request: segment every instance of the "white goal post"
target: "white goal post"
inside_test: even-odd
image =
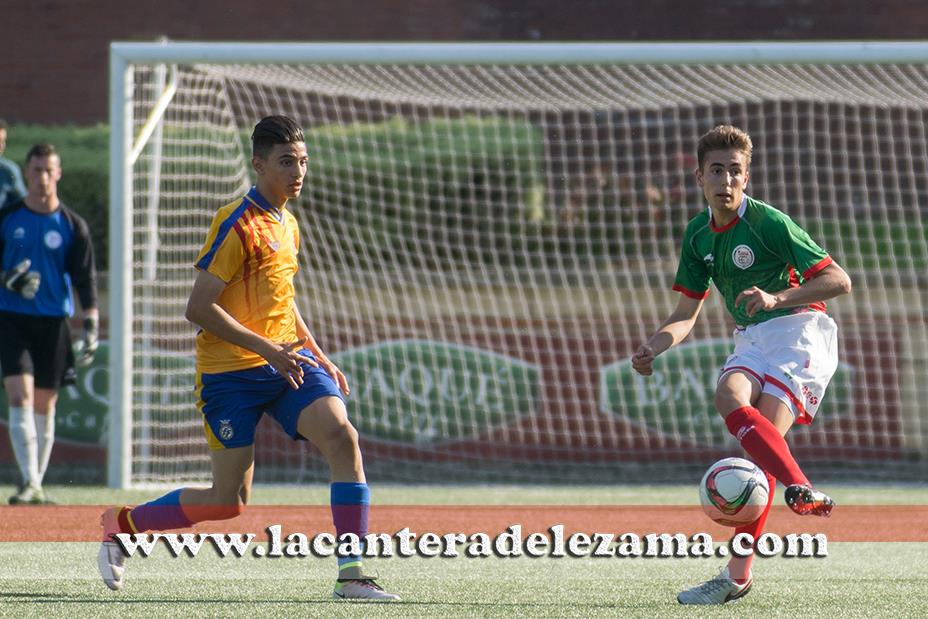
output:
[[[312,170],[299,209],[304,255],[297,286],[301,309],[313,331],[355,382],[351,411],[374,471],[395,480],[556,481],[635,479],[641,469],[660,479],[679,479],[733,449],[706,398],[732,327],[714,290],[692,337],[648,384],[630,375],[626,358],[672,308],[670,290],[682,228],[702,204],[690,178],[696,136],[722,121],[743,125],[756,140],[751,194],[788,212],[851,272],[856,290],[832,305],[841,330],[842,364],[822,422],[790,434],[795,448],[821,472],[867,470],[877,460],[888,478],[928,469],[928,303],[923,292],[928,282],[928,42],[688,43],[116,43],[110,47],[109,418],[107,481],[111,487],[204,480],[210,470],[192,390],[192,329],[182,317],[193,274],[192,263],[213,211],[251,185],[247,133],[267,112],[291,115],[306,128]],[[265,479],[299,481],[325,477],[317,457],[282,440],[263,436]]]

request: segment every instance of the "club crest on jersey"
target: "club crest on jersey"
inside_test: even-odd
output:
[[[224,419],[220,421],[219,436],[224,440],[229,440],[234,436],[234,431],[231,425],[231,420],[227,419]]]
[[[54,230],[49,230],[44,236],[44,241],[46,246],[50,249],[54,250],[60,248],[63,242],[63,237],[58,231]]]
[[[14,230],[13,234],[13,238],[16,240],[20,240],[25,238],[25,229],[22,227],[18,227]]]
[[[748,245],[741,244],[734,248],[732,255],[732,260],[737,267],[743,270],[750,268],[755,263],[755,256],[753,251]]]

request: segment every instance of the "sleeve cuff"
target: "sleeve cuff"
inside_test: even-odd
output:
[[[811,267],[806,270],[803,274],[803,278],[806,280],[810,279],[822,270],[833,263],[833,260],[831,256],[827,256]]]
[[[677,284],[676,284],[671,288],[675,291],[679,292],[688,297],[694,299],[698,300],[702,300],[708,297],[709,293],[708,289],[702,292],[695,292]]]

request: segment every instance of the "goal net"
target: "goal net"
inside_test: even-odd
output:
[[[194,328],[183,317],[194,274],[193,262],[216,208],[243,195],[253,182],[248,135],[261,116],[283,113],[303,125],[310,161],[303,195],[288,206],[300,222],[303,249],[296,284],[300,309],[319,343],[349,376],[348,413],[360,433],[368,476],[383,481],[615,482],[647,479],[691,482],[713,458],[741,453],[713,408],[713,386],[731,346],[732,323],[713,288],[691,337],[657,361],[655,375],[645,380],[631,372],[629,356],[673,309],[678,296],[671,289],[685,223],[706,205],[693,179],[697,137],[716,124],[733,123],[750,132],[755,145],[749,194],[781,208],[802,226],[852,275],[854,292],[827,305],[839,326],[841,363],[813,426],[797,426],[788,434],[792,449],[807,471],[817,476],[866,475],[881,479],[925,475],[928,449],[928,302],[928,62],[869,62],[865,55],[835,60],[827,47],[804,46],[805,58],[731,64],[757,55],[748,44],[722,59],[678,50],[678,58],[642,60],[621,46],[562,46],[511,46],[492,58],[421,46],[421,58],[390,59],[391,46],[349,46],[355,57],[315,61],[317,45],[273,59],[273,47],[200,44],[178,54],[133,61],[124,43],[114,93],[114,179],[113,232],[113,381],[110,484],[208,480],[210,462],[194,397]],[[270,483],[328,479],[327,465],[310,445],[289,440],[270,419],[263,419],[258,430],[256,479]]]

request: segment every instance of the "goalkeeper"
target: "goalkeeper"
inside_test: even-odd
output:
[[[9,504],[39,504],[51,502],[42,490],[42,481],[47,468],[54,440],[55,411],[59,387],[76,382],[75,365],[90,364],[97,346],[98,309],[93,251],[87,223],[59,200],[56,185],[61,176],[60,158],[52,145],[39,144],[32,147],[26,157],[27,196],[0,209],[0,363],[9,409],[9,429],[12,448],[23,479],[18,490],[9,500]],[[76,346],[79,350],[78,359],[72,349],[69,319],[73,314],[72,286],[76,290],[83,312],[83,334]]]

